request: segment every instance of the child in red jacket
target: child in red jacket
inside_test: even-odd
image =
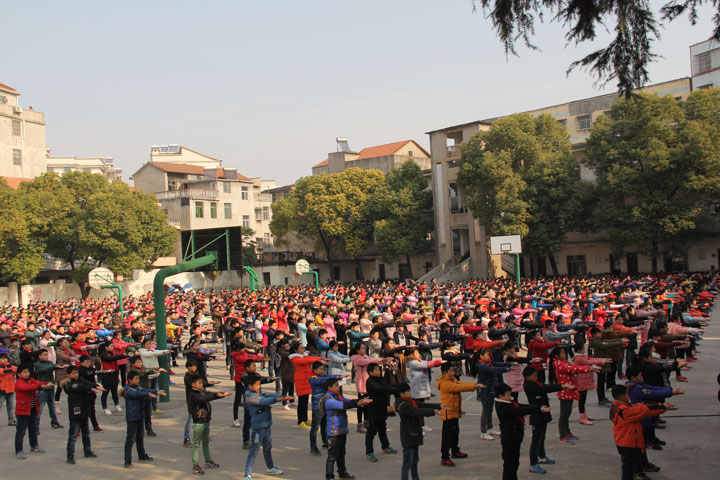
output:
[[[668,410],[677,410],[675,406],[669,403],[647,404],[640,403],[631,405],[628,389],[625,385],[616,385],[611,389],[614,401],[610,411],[610,418],[613,423],[614,442],[621,457],[622,480],[634,480],[638,478],[644,478],[642,472],[642,461],[645,450],[645,443],[641,421],[646,418],[659,415]]]
[[[8,421],[8,425],[12,426],[16,425],[16,421],[14,417],[15,393],[15,375],[17,368],[9,363],[9,358],[5,355],[0,355],[0,409],[2,408],[2,404],[6,403]]]
[[[15,440],[16,459],[27,459],[23,451],[24,438],[26,430],[29,430],[30,453],[44,453],[44,450],[40,449],[38,445],[37,432],[37,417],[39,402],[36,392],[40,389],[49,389],[54,388],[54,384],[47,382],[40,382],[30,377],[30,369],[27,367],[20,367],[18,371],[18,379],[15,385],[16,397],[17,402],[15,412],[17,422]]]

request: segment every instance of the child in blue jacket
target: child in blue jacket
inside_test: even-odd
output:
[[[321,431],[322,448],[328,448],[328,439],[326,431],[326,417],[319,409],[319,404],[320,400],[325,394],[327,390],[325,385],[328,378],[332,378],[341,379],[344,375],[325,375],[325,364],[319,361],[315,361],[311,366],[313,374],[310,376],[309,381],[312,391],[311,396],[312,418],[311,428],[309,433],[310,447],[310,453],[317,456],[321,455],[316,442],[318,429]]]
[[[133,443],[136,443],[139,461],[153,461],[153,458],[147,454],[144,448],[144,416],[146,412],[144,400],[154,398],[158,395],[163,396],[167,394],[162,390],[146,389],[140,387],[140,374],[136,371],[130,371],[128,375],[128,383],[123,387],[122,395],[125,399],[126,405],[126,415],[127,431],[124,452],[124,468],[132,468],[132,449]]]
[[[475,367],[477,376],[477,382],[486,386],[477,391],[477,399],[482,403],[481,424],[481,439],[486,440],[494,440],[493,435],[500,435],[499,431],[493,429],[492,418],[495,395],[495,386],[502,382],[501,374],[506,372],[514,364],[506,362],[492,362],[492,354],[490,349],[482,349],[477,355]]]
[[[343,397],[340,391],[340,386],[337,378],[331,377],[326,379],[325,387],[327,392],[320,401],[319,408],[324,411],[327,419],[327,435],[329,439],[329,448],[326,463],[326,480],[334,479],[334,468],[336,462],[340,479],[351,479],[356,478],[348,473],[345,462],[346,446],[348,428],[347,409],[361,407],[372,402],[371,398],[365,398],[361,400],[351,400]]]
[[[251,444],[245,467],[245,480],[252,480],[252,472],[255,459],[262,444],[263,454],[267,468],[266,475],[282,475],[283,471],[275,465],[272,456],[271,428],[272,424],[271,405],[276,402],[286,400],[291,401],[295,398],[291,396],[282,396],[275,394],[269,394],[261,391],[261,379],[259,375],[249,375],[245,378],[246,386],[243,402],[245,408],[249,410],[251,421]]]

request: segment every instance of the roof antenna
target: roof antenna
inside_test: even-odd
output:
[[[337,147],[337,152],[349,152],[350,148],[348,143],[348,139],[346,138],[337,137],[336,139]]]

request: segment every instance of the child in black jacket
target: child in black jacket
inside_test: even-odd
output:
[[[97,456],[91,449],[91,440],[89,426],[89,410],[88,406],[90,393],[97,394],[104,389],[79,377],[79,370],[74,366],[70,366],[67,370],[68,378],[62,381],[60,386],[67,393],[68,399],[68,412],[70,423],[69,425],[67,447],[67,464],[76,464],[74,456],[77,436],[81,431],[84,454],[84,456],[93,458]]]
[[[217,468],[220,466],[211,459],[209,448],[209,435],[211,416],[211,410],[210,401],[229,396],[231,392],[205,392],[205,384],[202,376],[197,375],[190,380],[191,390],[187,394],[187,402],[188,412],[192,415],[193,425],[192,452],[193,473],[201,475],[205,473],[199,465],[198,452],[201,443],[206,467]]]
[[[549,412],[530,415],[530,423],[532,427],[532,437],[530,449],[530,472],[543,474],[547,471],[539,464],[554,464],[555,460],[551,459],[546,456],[544,443],[546,434],[547,426],[553,418]],[[559,384],[544,384],[538,381],[538,370],[531,366],[527,366],[523,371],[524,383],[524,390],[530,405],[549,406],[548,394],[562,390],[563,386]]]
[[[401,445],[403,449],[403,458],[401,470],[401,480],[408,480],[409,476],[414,480],[419,480],[418,466],[419,456],[419,446],[423,444],[423,435],[424,417],[440,414],[441,404],[423,403],[420,407],[412,397],[411,390],[409,384],[403,382],[397,386],[398,393],[400,397],[396,401],[396,410],[400,417],[400,429]]]
[[[503,382],[495,387],[496,398],[495,409],[500,422],[501,440],[503,464],[503,480],[517,480],[517,471],[519,464],[520,449],[524,435],[525,415],[531,414],[550,413],[550,407],[535,405],[522,405],[512,400],[512,388]]]

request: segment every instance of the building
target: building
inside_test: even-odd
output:
[[[79,171],[102,175],[110,181],[122,180],[122,169],[116,168],[112,157],[58,157],[47,155],[47,172],[54,172],[61,175],[72,171]]]
[[[473,277],[486,277],[491,269],[498,275],[503,270],[514,275],[515,269],[513,259],[497,256],[492,258],[493,265],[489,265],[488,250],[484,226],[480,225],[463,203],[463,192],[457,181],[458,165],[461,155],[461,145],[477,132],[487,130],[500,116],[429,131],[432,166],[432,181],[434,201],[436,256],[437,267],[425,277],[456,280]],[[650,259],[636,253],[630,253],[618,259],[611,254],[607,235],[603,233],[585,234],[571,232],[564,247],[554,256],[560,272],[593,273],[650,271]],[[523,112],[533,115],[550,114],[567,128],[574,154],[580,163],[581,178],[592,181],[596,178],[593,171],[583,165],[584,147],[594,120],[605,113],[618,100],[618,93],[612,93]],[[717,265],[719,254],[711,239],[694,246],[687,259],[669,258],[659,262],[660,268],[675,269],[682,265],[692,270],[708,269],[713,261]],[[685,77],[648,86],[640,90],[645,93],[672,96],[678,100],[685,100],[691,92],[691,78]],[[525,258],[520,269],[525,274],[545,274],[551,270],[546,258]]]
[[[263,193],[263,189],[274,182],[242,176],[233,168],[206,168],[202,166],[150,161],[141,167],[131,178],[136,189],[156,195],[161,207],[168,217],[170,224],[183,231],[245,227],[251,228],[254,232],[258,251],[271,247],[273,243],[269,228],[272,212],[270,206],[272,202],[271,194]]]
[[[401,166],[406,160],[410,159],[416,162],[422,170],[430,169],[430,154],[414,140],[406,140],[383,145],[365,148],[358,152],[350,150],[347,139],[337,138],[338,151],[329,153],[327,159],[312,167],[312,174],[317,175],[325,173],[339,173],[349,168],[378,169],[385,173],[396,167]]]
[[[720,42],[713,39],[709,39],[704,41],[690,46],[692,87],[693,90],[720,87]]]
[[[20,92],[7,85],[0,83],[0,176],[10,178],[31,179],[46,172],[46,130],[44,114],[36,111],[32,107],[22,108],[19,104]]]
[[[169,145],[157,145],[151,147],[150,158],[150,162],[155,162],[179,164],[198,166],[206,168],[217,168],[222,167],[222,161],[183,146],[175,144]]]

